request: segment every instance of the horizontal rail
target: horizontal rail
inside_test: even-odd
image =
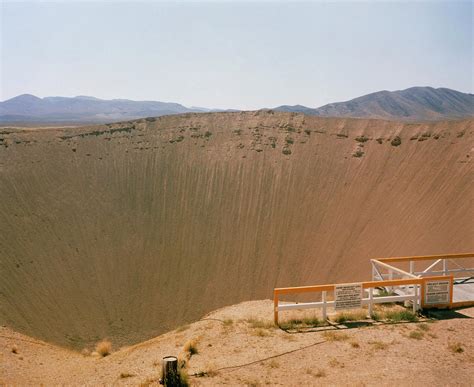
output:
[[[419,256],[403,257],[376,258],[374,258],[378,261],[383,262],[400,262],[417,261],[423,260],[448,259],[453,259],[470,258],[474,258],[474,253],[460,253],[458,254],[448,254]]]
[[[392,280],[376,281],[372,281],[362,282],[362,288],[365,289],[379,287],[393,286],[408,285],[421,285],[425,279],[423,279],[416,277],[415,278],[401,279]],[[330,285],[326,285],[306,286],[298,287],[274,288],[274,294],[293,294],[313,292],[334,291],[336,284],[331,284]]]
[[[401,295],[399,296],[389,296],[369,298],[362,298],[361,302],[363,306],[364,305],[384,303],[390,303],[394,302],[415,300],[418,297],[414,295]],[[329,301],[325,302],[319,302],[301,303],[283,304],[278,306],[276,310],[280,311],[300,309],[304,309],[321,308],[325,305],[327,306],[331,306],[335,305],[335,301]]]

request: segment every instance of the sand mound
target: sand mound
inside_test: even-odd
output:
[[[407,124],[375,120],[329,119],[263,111],[242,113],[193,114],[74,129],[25,131],[1,128],[0,132],[0,323],[46,341],[80,349],[107,337],[117,346],[138,342],[197,319],[213,309],[245,300],[271,297],[272,287],[367,279],[369,257],[467,251],[472,250],[470,181],[473,120],[424,124]]]

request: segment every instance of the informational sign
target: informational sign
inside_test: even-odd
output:
[[[425,304],[429,305],[440,304],[450,304],[450,290],[451,288],[449,280],[440,280],[438,281],[427,281],[425,284]]]
[[[362,292],[362,283],[354,283],[352,284],[343,284],[335,286],[335,311],[346,309],[354,309],[361,308]]]

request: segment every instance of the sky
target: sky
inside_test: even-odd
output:
[[[127,1],[59,1],[53,2],[0,0],[0,101],[25,93],[41,97],[87,95],[105,99],[120,98],[176,102],[189,106],[216,108],[254,109],[296,104],[317,107],[328,103],[347,100],[379,90],[399,90],[414,86],[446,87],[473,93],[473,6],[471,2],[447,1],[403,2],[315,1],[310,2],[280,1],[218,1],[210,2],[188,1]]]

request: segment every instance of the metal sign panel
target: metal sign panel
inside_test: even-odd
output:
[[[335,286],[335,310],[350,309],[354,309],[361,308],[362,302],[362,283],[354,283],[352,284],[343,284]]]
[[[450,304],[450,292],[451,288],[450,284],[450,280],[440,280],[436,281],[427,281],[425,284],[425,305],[444,304]]]

